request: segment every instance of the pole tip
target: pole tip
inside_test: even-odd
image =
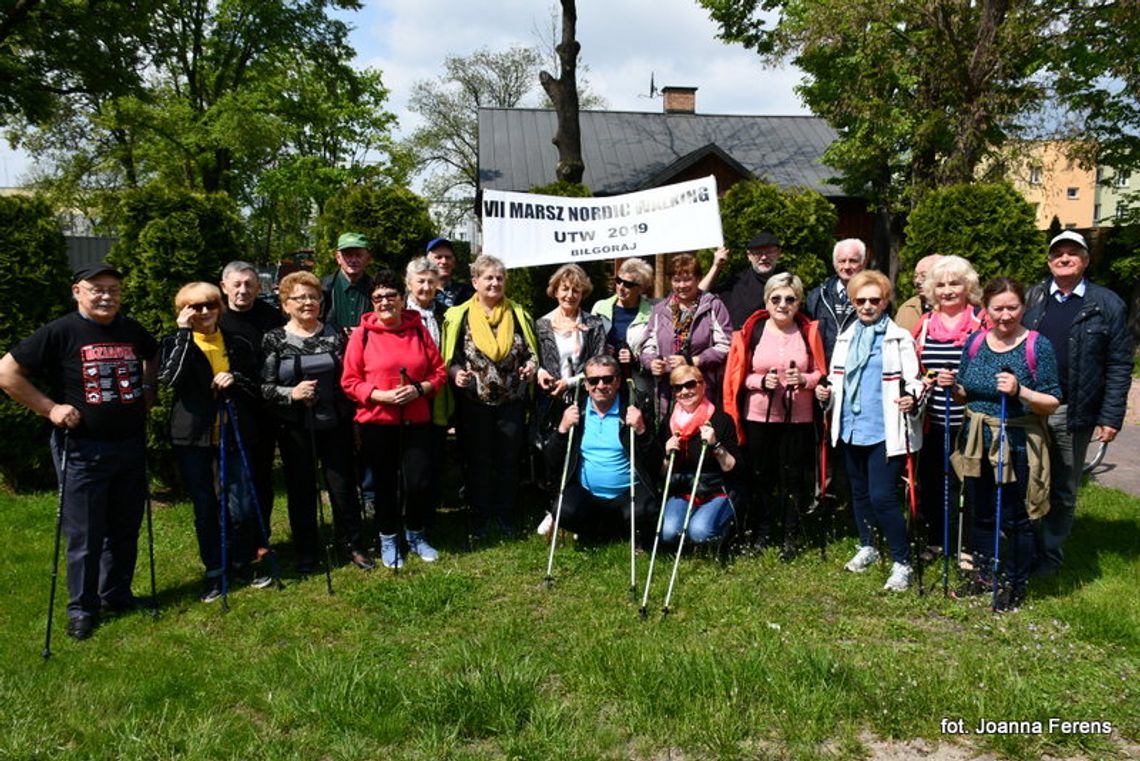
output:
[[[638,613],[641,620],[647,620],[647,608],[644,606],[640,606]]]

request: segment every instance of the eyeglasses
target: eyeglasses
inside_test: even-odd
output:
[[[382,293],[377,293],[372,295],[371,300],[373,304],[379,304],[379,303],[396,301],[402,297],[398,292],[386,292]]]
[[[774,305],[780,305],[781,303],[785,305],[792,305],[798,302],[798,298],[793,295],[784,295],[783,297],[777,295],[770,297],[769,302]]]
[[[599,384],[608,385],[612,384],[616,380],[616,376],[613,374],[605,374],[607,375],[591,376],[587,376],[585,379],[586,384],[591,387],[595,387]]]
[[[188,306],[195,311],[212,311],[217,309],[220,307],[220,303],[216,301],[211,301],[207,302],[203,302],[190,304]]]
[[[89,294],[93,296],[107,296],[115,298],[119,298],[121,295],[121,288],[116,286],[110,287],[97,287],[82,285],[83,289]]]
[[[758,248],[748,249],[747,252],[750,255],[765,258],[774,258],[779,256],[781,252],[780,249],[773,247],[766,247],[764,248]]]
[[[317,294],[301,294],[297,295],[289,296],[285,300],[297,303],[314,302],[320,302],[322,299],[321,295]]]
[[[641,287],[641,283],[637,281],[628,280],[620,277],[615,277],[614,280],[616,285],[623,286],[630,289],[637,288]]]
[[[856,298],[854,301],[857,306],[863,306],[869,303],[871,306],[879,306],[883,300],[881,297],[866,297],[862,298]]]
[[[684,390],[693,390],[700,385],[703,385],[703,381],[695,379],[690,379],[690,380],[677,384],[673,384],[671,387],[674,393]]]

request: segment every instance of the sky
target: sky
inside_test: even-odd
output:
[[[792,89],[802,76],[794,68],[766,69],[755,53],[716,40],[717,27],[695,0],[578,0],[578,35],[590,90],[606,99],[609,110],[660,111],[661,98],[648,99],[651,73],[658,89],[669,85],[697,87],[697,112],[708,114],[798,115],[808,113]],[[416,125],[418,117],[405,109],[414,82],[440,76],[445,55],[466,55],[484,47],[494,52],[518,45],[535,46],[551,37],[551,10],[559,7],[556,0],[363,0],[363,10],[341,16],[354,27],[351,37],[359,66],[379,69],[390,92],[389,109],[399,117],[399,136],[407,135]],[[32,165],[28,156],[11,151],[5,143],[0,150],[0,186],[15,186]]]

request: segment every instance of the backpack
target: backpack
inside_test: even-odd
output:
[[[1026,342],[1026,357],[1028,368],[1034,380],[1036,380],[1036,374],[1037,366],[1035,345],[1037,337],[1040,334],[1034,330],[1029,330]],[[969,343],[966,355],[969,359],[973,359],[978,352],[989,330],[988,328],[976,333]]]

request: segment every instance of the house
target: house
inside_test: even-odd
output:
[[[836,133],[823,119],[807,116],[708,115],[695,113],[695,87],[664,87],[662,112],[581,111],[579,118],[585,167],[583,182],[597,196],[616,195],[713,175],[722,194],[740,180],[758,178],[786,188],[803,187],[817,190],[835,205],[840,218],[834,234],[837,238],[858,237],[870,244],[874,239],[874,224],[864,199],[850,197],[829,181],[836,173],[821,163],[821,156],[836,138]],[[480,108],[478,115],[480,193],[484,189],[523,192],[552,182],[559,155],[551,141],[557,128],[555,111],[547,109]]]

